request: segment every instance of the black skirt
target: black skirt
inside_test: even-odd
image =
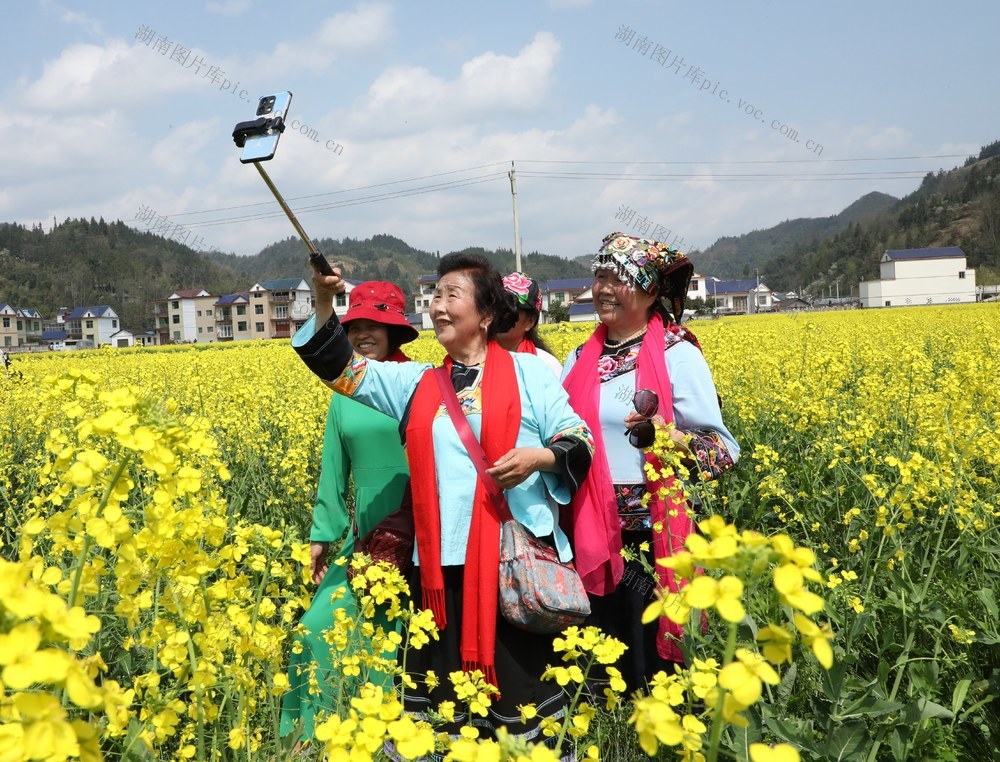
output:
[[[425,720],[429,710],[435,710],[442,701],[455,701],[455,721],[437,729],[457,738],[462,727],[470,724],[478,729],[480,738],[495,738],[495,731],[502,726],[512,736],[539,743],[545,742],[540,726],[544,718],[562,718],[569,703],[568,694],[554,681],[542,681],[541,676],[548,665],[562,664],[560,656],[554,653],[552,646],[555,635],[544,635],[525,632],[508,623],[498,609],[495,656],[495,665],[500,697],[493,696],[486,718],[475,714],[470,720],[465,705],[457,699],[448,674],[463,669],[460,648],[464,566],[445,566],[443,570],[447,625],[436,640],[432,640],[420,650],[410,649],[406,655],[406,671],[417,685],[403,691],[397,681],[397,692],[401,693],[405,712]],[[409,579],[412,600],[421,601],[420,568],[414,568]],[[519,706],[535,705],[537,715],[526,723],[522,721]],[[433,690],[427,688],[424,677],[429,670],[433,670],[439,683]],[[389,742],[384,750],[392,759],[401,759]],[[572,750],[564,753],[563,760],[575,760]],[[567,737],[563,747],[572,747],[572,741]],[[554,739],[549,739],[548,746],[554,746]],[[443,759],[435,754],[428,759]]]
[[[625,643],[629,647],[617,664],[629,692],[643,688],[657,672],[663,670],[670,674],[674,673],[674,662],[662,658],[657,651],[658,633],[658,619],[644,625],[640,620],[645,609],[653,601],[656,586],[652,576],[644,570],[639,560],[626,561],[622,580],[611,594],[604,596],[590,596],[592,613],[585,624],[599,627],[607,634]],[[622,531],[623,547],[632,547],[644,556],[648,564],[655,569],[651,531]],[[601,696],[604,683],[594,683],[590,688]],[[638,551],[640,542],[649,542],[650,550],[646,552]]]

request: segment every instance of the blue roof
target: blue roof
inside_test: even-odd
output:
[[[705,289],[706,297],[710,297],[716,294],[724,294],[747,293],[753,290],[757,287],[757,282],[754,278],[744,280],[705,280]]]
[[[951,246],[950,247],[895,250],[886,250],[885,254],[889,259],[894,260],[933,259],[940,258],[952,258],[965,257],[966,255],[959,246]]]
[[[231,304],[241,298],[249,300],[249,293],[238,293],[236,294],[231,294],[220,297],[214,304],[217,305],[224,305]]]
[[[50,330],[42,332],[41,339],[44,341],[60,341],[65,340],[68,336],[67,332],[62,330]]]
[[[583,278],[561,279],[550,280],[540,284],[540,291],[544,292],[578,290],[585,290],[593,285],[594,280],[592,276]]]
[[[596,316],[596,312],[592,303],[582,302],[584,303],[575,303],[569,306],[568,313],[570,315],[576,315],[591,314]]]
[[[283,279],[278,279],[263,281],[259,281],[258,285],[269,291],[293,290],[299,287],[303,279],[299,278],[287,278]]]
[[[435,283],[439,280],[439,276],[435,274],[429,275],[422,275],[418,277],[418,283]]]
[[[97,317],[103,317],[108,312],[114,309],[110,306],[105,305],[101,306],[80,307],[75,309],[65,316],[65,319],[81,319],[90,313]]]

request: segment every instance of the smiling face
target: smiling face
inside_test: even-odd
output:
[[[594,306],[599,318],[608,328],[610,332],[631,333],[647,322],[650,308],[655,300],[655,295],[648,294],[640,289],[632,290],[627,283],[622,281],[614,271],[602,268],[596,271],[592,289]]]
[[[380,361],[385,359],[390,350],[388,328],[383,324],[365,319],[355,319],[348,323],[346,327],[348,338],[358,353],[368,359]]]
[[[467,271],[457,270],[446,274],[439,280],[431,301],[430,314],[438,340],[450,354],[463,353],[486,347],[486,330],[492,319],[482,316],[476,307],[475,288],[474,283]]]

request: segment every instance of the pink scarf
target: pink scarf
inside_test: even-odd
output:
[[[564,381],[572,406],[591,428],[595,442],[594,458],[588,476],[572,503],[567,530],[573,539],[576,567],[589,593],[602,596],[613,592],[623,576],[622,541],[616,501],[606,456],[600,422],[600,385],[598,362],[607,334],[607,327],[601,324],[585,344],[573,368]],[[687,513],[682,487],[675,476],[665,480],[647,481],[647,490],[652,496],[649,504],[653,525],[661,527],[661,531],[653,530],[653,547],[655,559],[667,558],[683,548],[686,538],[694,529]],[[653,314],[638,354],[636,387],[656,390],[659,398],[659,414],[669,423],[674,421],[671,384],[664,357],[666,343],[664,323],[659,314]],[[678,643],[682,636],[682,628],[663,616],[659,623],[658,653],[665,659],[684,661]],[[660,586],[672,592],[679,591],[671,570],[658,565],[656,569]],[[659,471],[659,458],[648,452],[645,459]],[[656,496],[661,488],[666,488],[667,499]]]

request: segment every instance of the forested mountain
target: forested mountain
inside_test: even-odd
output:
[[[220,295],[248,289],[255,281],[299,276],[309,279],[308,252],[299,238],[289,238],[265,247],[260,253],[247,257],[215,252],[201,254],[178,242],[149,233],[137,232],[119,220],[109,224],[102,220],[67,220],[46,233],[40,225],[28,228],[18,224],[0,223],[0,303],[39,310],[44,318],[52,317],[59,307],[110,305],[118,312],[124,326],[133,329],[152,328],[152,302],[178,289],[201,288]],[[439,254],[421,251],[390,235],[377,235],[370,239],[325,239],[315,242],[331,261],[344,261],[346,277],[359,280],[379,279],[395,281],[408,292],[414,290],[418,275],[435,272]],[[523,257],[522,268],[539,280],[584,275],[587,269],[562,257],[532,253]],[[514,254],[509,250],[488,251],[478,247],[465,250],[483,254],[505,273],[514,269]]]
[[[797,244],[809,244],[813,241],[833,236],[843,231],[854,223],[864,223],[872,220],[880,213],[892,208],[900,199],[883,193],[873,192],[861,197],[838,214],[820,218],[799,218],[785,221],[768,229],[758,230],[738,236],[721,238],[703,251],[691,254],[699,273],[710,274],[721,279],[750,277],[752,270],[779,256],[791,254]]]
[[[947,172],[928,173],[918,189],[871,219],[850,224],[845,230],[831,237],[793,245],[790,251],[778,255],[760,266],[760,277],[773,289],[800,289],[818,295],[837,282],[841,294],[857,293],[858,282],[878,277],[878,262],[885,250],[958,245],[967,254],[969,266],[977,269],[977,284],[1000,282],[1000,147],[999,141],[983,148],[978,157],[970,157],[963,166]]]

